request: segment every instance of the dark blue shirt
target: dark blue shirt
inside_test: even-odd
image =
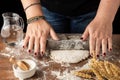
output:
[[[41,0],[41,2],[42,6],[46,7],[48,10],[62,14],[68,16],[76,16],[84,14],[92,11],[96,11],[99,5],[100,0]]]

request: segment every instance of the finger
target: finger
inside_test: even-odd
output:
[[[102,54],[105,58],[107,51],[107,39],[103,39],[102,42]]]
[[[27,34],[24,39],[23,46],[23,48],[26,48],[29,41],[29,37],[30,38]]]
[[[39,55],[37,54],[41,51],[39,50],[40,48],[40,38],[36,37],[38,38],[35,38],[35,42],[34,49],[34,54],[37,55]]]
[[[28,51],[30,54],[33,48],[34,42],[34,37],[31,37],[29,40]]]
[[[90,50],[90,55],[93,56],[93,52],[95,52],[95,38],[92,36],[90,36],[89,44]]]
[[[87,27],[83,34],[81,38],[82,40],[86,40],[88,38],[89,34]]]
[[[108,48],[110,52],[112,49],[112,38],[109,38],[108,41]]]
[[[101,40],[100,39],[96,39],[96,54],[98,58],[100,53]]]
[[[51,27],[50,31],[50,34],[52,38],[52,39],[57,40],[59,40],[59,37],[58,39],[57,35],[53,29]]]
[[[42,57],[43,55],[44,54],[46,49],[46,45],[47,35],[43,33],[40,39],[40,45],[41,43],[40,47],[40,51]]]

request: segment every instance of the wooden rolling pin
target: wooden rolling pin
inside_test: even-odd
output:
[[[13,55],[12,57],[10,57],[9,61],[13,64],[17,65],[20,69],[25,70],[23,71],[29,70],[30,66],[29,64],[24,61],[18,60],[17,61]]]

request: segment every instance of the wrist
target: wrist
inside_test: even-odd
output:
[[[27,19],[35,16],[42,16],[43,15],[40,3],[40,0],[21,0],[23,7],[25,10],[25,12]]]
[[[96,15],[94,19],[97,20],[101,21],[105,23],[112,23],[113,22],[113,18],[103,15]]]
[[[28,19],[35,16],[43,16],[42,9],[37,5],[32,7],[31,6],[28,10],[27,8],[27,11],[25,12],[26,14],[27,19]]]
[[[37,3],[32,3],[30,4],[26,7],[24,9],[27,19],[28,19],[35,16],[43,16],[42,10],[40,4],[40,2],[35,2]]]
[[[29,5],[25,8],[24,7],[24,11],[25,11],[29,8],[36,5],[40,5],[40,2],[35,2],[37,3],[33,3]]]
[[[37,21],[41,19],[44,19],[45,21],[45,17],[43,16],[34,16],[36,17],[32,17],[28,19],[27,20],[27,24],[29,24],[33,22]]]

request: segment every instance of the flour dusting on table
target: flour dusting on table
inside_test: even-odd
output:
[[[70,70],[69,72],[69,69],[64,70],[62,73],[59,71],[51,71],[51,73],[54,77],[55,75],[57,79],[62,80],[87,80],[89,79],[84,79],[76,76],[73,74],[74,72],[82,69],[88,69],[89,67],[89,63],[86,63],[84,66],[80,67],[76,67],[76,69],[74,70]]]

